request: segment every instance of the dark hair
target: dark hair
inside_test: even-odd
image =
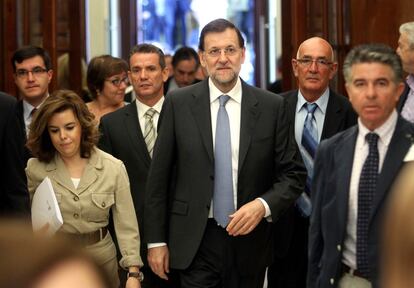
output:
[[[30,225],[21,221],[4,219],[0,221],[0,268],[2,272],[0,274],[0,287],[6,287],[23,288],[30,287],[38,281],[49,272],[61,264],[73,261],[77,261],[87,264],[100,280],[102,287],[108,288],[111,287],[110,280],[107,275],[94,259],[75,244],[59,236],[53,237],[47,237],[43,235],[34,235]]]
[[[28,140],[26,145],[31,151],[33,155],[43,162],[49,163],[56,154],[56,150],[52,143],[48,130],[48,124],[53,115],[57,113],[62,112],[68,109],[72,110],[79,122],[82,130],[82,133],[80,147],[80,153],[82,158],[89,158],[93,149],[97,143],[99,136],[97,127],[94,120],[94,116],[88,109],[84,102],[75,92],[68,90],[56,90],[52,95],[47,98],[35,114],[31,124]]]
[[[353,65],[363,63],[378,63],[386,65],[390,67],[394,73],[393,81],[396,83],[403,81],[403,71],[400,57],[396,54],[395,49],[383,44],[365,44],[354,47],[348,54],[345,59],[343,66],[343,71],[344,77],[347,83],[350,83],[352,80],[352,75],[351,71]]]
[[[120,58],[114,57],[110,55],[103,55],[92,58],[88,66],[87,73],[87,82],[88,88],[91,94],[92,99],[96,99],[97,95],[98,95],[97,91],[101,91],[103,89],[105,80],[110,77],[114,75],[119,74],[123,72],[128,72],[129,67],[126,61]]]
[[[200,51],[204,51],[205,47],[204,46],[204,42],[205,36],[209,33],[218,33],[223,32],[227,29],[232,29],[236,31],[239,42],[240,49],[244,47],[244,39],[239,29],[231,22],[225,19],[221,19],[217,19],[210,22],[202,29],[199,40],[199,45],[198,47]]]
[[[164,69],[166,66],[165,60],[164,56],[165,56],[162,50],[156,46],[151,44],[145,43],[136,45],[131,49],[130,54],[130,59],[132,55],[136,53],[144,53],[148,54],[149,53],[153,53],[158,54],[159,58],[159,63],[162,69]]]
[[[189,60],[194,59],[196,63],[196,69],[198,68],[199,64],[200,64],[198,55],[196,51],[193,48],[185,46],[180,48],[174,53],[174,55],[172,58],[172,66],[175,68],[178,64],[180,62],[185,60]]]
[[[47,70],[51,70],[52,66],[51,59],[47,51],[40,47],[34,46],[25,46],[15,51],[11,59],[11,63],[13,68],[13,71],[16,72],[16,63],[22,63],[24,60],[32,58],[36,56],[40,56],[43,59],[45,67]]]

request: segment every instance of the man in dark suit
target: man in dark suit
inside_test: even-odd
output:
[[[399,115],[395,108],[400,95],[404,88],[400,58],[390,47],[378,44],[356,46],[347,56],[344,63],[344,75],[351,104],[358,115],[358,124],[322,142],[319,146],[315,161],[312,189],[312,198],[313,210],[311,215],[309,241],[308,287],[378,287],[381,238],[384,212],[390,187],[403,164],[403,160],[412,143],[414,126]]]
[[[197,53],[193,48],[189,47],[182,47],[177,50],[172,58],[172,62],[173,76],[169,77],[164,86],[164,92],[166,93],[179,88],[188,86],[198,82],[196,78],[196,73],[200,64]]]
[[[208,70],[209,78],[191,86],[171,91],[165,101],[154,156],[148,177],[144,225],[149,247],[148,256],[149,263],[154,272],[164,279],[170,267],[179,269],[182,287],[263,287],[265,270],[272,258],[272,231],[268,220],[275,221],[296,199],[303,189],[306,174],[285,113],[285,103],[281,97],[246,84],[238,76],[245,57],[244,41],[239,30],[229,20],[217,19],[206,25],[201,32],[199,47],[200,63]]]
[[[15,114],[16,104],[15,98],[0,91],[0,168],[0,217],[26,216],[30,215],[29,195],[27,190],[23,159],[23,140],[20,133],[20,128],[18,120]]]
[[[25,143],[29,131],[29,127],[32,120],[33,113],[37,110],[49,94],[48,87],[53,75],[51,59],[48,53],[43,48],[34,46],[26,46],[15,51],[12,57],[11,61],[14,73],[14,78],[18,91],[21,100],[17,104],[16,112],[20,123],[22,135]],[[24,153],[24,165],[26,166],[27,161],[32,155],[26,147]]]
[[[131,186],[131,192],[139,225],[140,233],[142,239],[141,252],[142,259],[146,264],[146,251],[144,225],[144,201],[148,170],[150,166],[154,143],[156,136],[155,131],[158,124],[158,120],[164,100],[163,85],[168,76],[168,70],[166,69],[163,52],[155,46],[150,44],[141,44],[132,48],[130,55],[130,69],[129,76],[137,97],[135,101],[121,109],[108,114],[101,118],[100,125],[101,136],[99,144],[100,148],[123,161],[126,167]],[[152,272],[147,265],[140,270],[145,274],[143,287],[171,287]],[[147,111],[154,111],[148,123]],[[154,135],[152,140],[147,144],[147,139]],[[151,130],[145,129],[151,126]],[[151,122],[152,125],[146,124]]]
[[[401,58],[403,69],[408,75],[406,82],[405,88],[398,102],[397,109],[405,119],[411,122],[414,122],[414,39],[414,22],[408,22],[401,25],[399,29],[400,35],[398,42],[397,52]]]
[[[287,288],[293,287],[300,288],[306,287],[307,255],[309,220],[309,213],[311,209],[309,194],[313,168],[313,152],[307,150],[304,127],[308,116],[307,105],[316,104],[312,119],[316,132],[315,144],[331,136],[356,124],[356,116],[351,105],[346,97],[339,95],[329,88],[329,81],[335,76],[337,69],[337,64],[334,60],[334,53],[330,44],[325,39],[314,37],[305,41],[300,45],[295,59],[291,59],[294,73],[298,81],[299,90],[294,90],[281,94],[286,100],[288,104],[288,115],[295,126],[295,137],[308,172],[307,187],[296,205],[290,208],[282,218],[274,224],[275,243],[275,261],[268,269],[268,288],[282,287]]]

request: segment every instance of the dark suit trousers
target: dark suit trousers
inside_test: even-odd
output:
[[[190,266],[184,270],[180,270],[181,287],[184,288],[255,288],[262,288],[264,279],[265,269],[257,275],[242,275],[237,271],[237,267],[234,256],[236,252],[232,243],[234,238],[228,235],[227,231],[216,224],[215,219],[209,219],[207,225],[200,247]],[[243,265],[255,265],[255,263],[246,263]],[[243,253],[243,251],[238,251],[238,253]]]
[[[276,256],[272,265],[268,267],[267,278],[268,276],[268,288],[302,288],[306,287],[307,264],[308,244],[308,240],[309,218],[302,217],[296,209],[293,215],[294,219],[292,240],[285,254]],[[278,235],[274,235],[275,239],[279,236]]]

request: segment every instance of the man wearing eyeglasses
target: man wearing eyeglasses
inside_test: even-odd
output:
[[[14,77],[15,83],[18,89],[20,100],[17,105],[16,113],[17,113],[22,129],[22,134],[25,140],[29,132],[29,127],[32,120],[33,114],[43,102],[49,94],[48,87],[53,75],[51,60],[49,54],[43,48],[34,46],[29,46],[18,49],[13,55],[11,61],[14,73]],[[25,148],[24,163],[26,166],[27,161],[31,156],[30,152]]]
[[[244,40],[238,28],[232,23],[224,19],[216,19],[206,25],[200,33],[199,54],[201,65],[208,71],[209,77],[199,83],[169,92],[164,104],[154,155],[149,174],[146,194],[144,228],[148,245],[148,262],[154,272],[165,279],[170,268],[178,269],[182,288],[193,287],[235,287],[256,288],[263,287],[266,266],[270,264],[272,257],[272,234],[270,221],[277,221],[281,215],[296,199],[303,189],[306,174],[285,111],[285,104],[282,98],[264,90],[249,85],[239,78],[239,74],[245,58]]]
[[[334,53],[330,44],[325,39],[314,37],[304,41],[299,47],[296,58],[292,60],[292,68],[298,84],[298,90],[294,90],[281,94],[286,100],[288,104],[288,114],[295,126],[295,138],[308,172],[308,177],[305,190],[296,203],[279,221],[274,224],[275,238],[275,262],[268,268],[268,287],[301,288],[306,286],[307,256],[307,244],[310,212],[312,207],[310,199],[310,184],[312,180],[313,168],[313,159],[316,147],[321,140],[329,137],[356,124],[356,116],[347,98],[334,92],[329,86],[329,82],[335,75],[337,71],[337,64],[334,60]]]

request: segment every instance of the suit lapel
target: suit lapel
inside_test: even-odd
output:
[[[214,162],[212,134],[211,119],[210,99],[209,94],[208,80],[204,80],[200,88],[195,91],[192,96],[194,100],[190,102],[190,107],[194,118],[197,125],[198,126],[203,144],[211,161]]]
[[[288,110],[286,115],[290,118],[289,119],[293,125],[295,124],[296,110],[297,103],[298,99],[298,90],[295,90],[295,91],[284,93],[286,94],[282,94],[282,96],[285,100],[287,104],[287,108]]]
[[[406,121],[399,116],[395,130],[390,143],[383,163],[381,172],[378,178],[377,189],[374,199],[374,202],[371,211],[370,222],[378,211],[384,198],[385,198],[398,172],[403,164],[403,160],[412,144],[412,140],[414,132],[412,126]]]
[[[238,170],[240,174],[241,169],[242,170],[244,162],[251,140],[251,136],[253,133],[260,112],[257,106],[258,105],[258,101],[255,95],[253,95],[247,85],[242,81],[242,92],[241,115],[240,137],[239,150],[239,166]]]
[[[54,180],[58,185],[62,186],[69,191],[74,194],[78,194],[78,193],[72,182],[69,174],[63,161],[57,154],[51,162],[47,164],[46,169],[51,174],[51,178],[52,182]]]
[[[77,194],[81,194],[87,190],[91,185],[93,183],[98,179],[98,175],[96,169],[100,169],[102,168],[102,164],[99,157],[97,152],[93,151],[84,170],[81,180],[77,188]]]
[[[136,100],[129,104],[125,110],[124,118],[124,122],[127,136],[131,142],[131,146],[147,166],[149,168],[151,161],[150,155],[149,155],[145,141],[143,137],[143,133],[139,124],[138,113],[137,111]],[[119,129],[123,129],[123,127],[119,127]]]
[[[343,120],[344,115],[342,111],[344,111],[341,106],[336,99],[336,97],[341,97],[333,92],[331,89],[329,92],[330,93],[327,106],[325,119],[324,122],[321,138],[322,139],[328,138],[333,135],[337,133],[339,130],[338,126]]]
[[[358,132],[356,125],[346,132],[345,133],[343,138],[338,141],[338,145],[335,149],[334,158],[334,163],[335,171],[339,171],[336,175],[338,184],[334,187],[338,188],[335,192],[337,196],[336,202],[336,206],[338,215],[338,223],[344,226],[338,231],[345,232],[346,222],[347,224],[348,206],[349,194],[350,182],[352,171],[356,140]]]

